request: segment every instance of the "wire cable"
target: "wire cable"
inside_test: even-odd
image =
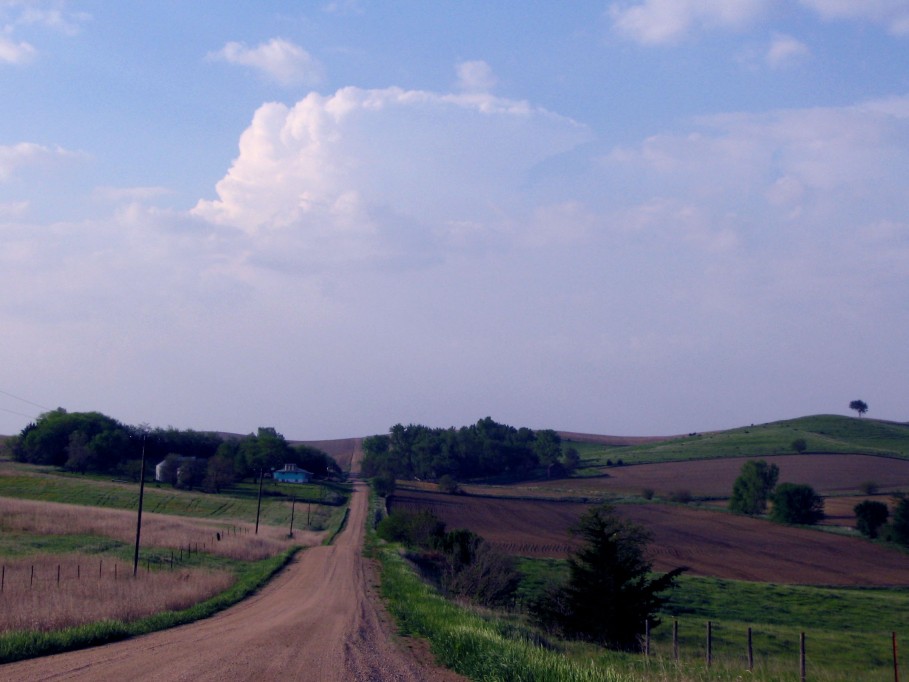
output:
[[[48,410],[53,409],[46,406],[36,403],[0,389],[0,394],[2,394],[36,407],[40,408],[44,410]]]

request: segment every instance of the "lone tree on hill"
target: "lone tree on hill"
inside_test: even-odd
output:
[[[807,449],[807,441],[803,438],[798,438],[793,441],[791,445],[792,449],[796,451],[800,455],[804,453]]]
[[[626,650],[637,650],[648,621],[655,626],[660,622],[656,614],[666,599],[659,594],[674,587],[677,578],[686,568],[677,568],[661,576],[651,578],[652,563],[646,558],[645,549],[653,536],[644,528],[622,519],[609,504],[603,504],[589,510],[571,531],[583,541],[583,545],[569,561],[569,578],[564,586],[552,588],[533,607],[534,616],[542,625],[555,628],[567,636],[591,641],[614,648]]]
[[[865,413],[868,411],[868,405],[862,400],[854,400],[849,403],[849,408],[857,412],[860,418]]]
[[[754,516],[764,512],[771,492],[774,488],[779,476],[779,467],[775,464],[769,464],[763,460],[749,460],[744,463],[739,476],[735,481],[729,507],[730,511]]]

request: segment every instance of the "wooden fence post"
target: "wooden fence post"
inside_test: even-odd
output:
[[[678,620],[676,619],[673,623],[673,652],[674,660],[677,661],[679,660],[679,629]]]
[[[706,664],[709,669],[712,664],[712,622],[708,620],[707,625],[707,635],[706,658]]]
[[[0,573],[0,592],[2,592],[4,588],[5,580],[5,574],[6,568],[5,563],[2,567],[2,573]]]
[[[748,671],[753,673],[754,663],[753,649],[752,628],[748,627],[747,632],[747,647],[748,667]]]
[[[30,589],[33,585],[34,579],[34,566],[32,563],[31,567],[30,582]]]
[[[893,666],[894,674],[894,682],[899,682],[899,672],[898,657],[897,638],[897,634],[893,630],[892,635]]]
[[[59,587],[60,581],[61,572],[61,568],[60,564],[58,564],[57,569],[57,577],[56,582],[58,587]]]
[[[800,636],[800,678],[801,682],[806,682],[806,656],[805,637],[805,633],[801,631]]]
[[[644,650],[645,656],[649,657],[650,655],[651,636],[650,631],[650,620],[646,618],[645,623],[645,635]]]

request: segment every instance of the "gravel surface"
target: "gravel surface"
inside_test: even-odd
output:
[[[373,590],[372,567],[362,554],[367,498],[365,485],[357,481],[347,526],[333,545],[306,549],[258,594],[215,616],[195,623],[108,645],[0,666],[0,680],[117,680],[133,682],[141,680],[193,681],[276,680],[350,681],[355,680],[456,680],[462,678],[431,665],[425,646],[389,634],[392,629]]]

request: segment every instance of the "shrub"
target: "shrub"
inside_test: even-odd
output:
[[[872,481],[865,481],[859,485],[859,489],[863,494],[868,495],[873,495],[877,494],[879,490],[879,486],[876,482]]]
[[[894,510],[893,519],[890,526],[890,540],[909,547],[909,498],[903,497],[899,502]]]
[[[649,500],[653,499],[655,493],[654,489],[650,488],[644,488],[641,493],[641,495],[644,499]]]
[[[885,524],[889,516],[889,512],[886,504],[876,501],[866,500],[854,506],[854,511],[856,518],[856,528],[864,535],[870,538],[877,538],[879,528]]]
[[[683,504],[687,504],[691,502],[693,498],[691,492],[686,489],[681,489],[670,492],[670,500],[673,502]]]
[[[389,514],[379,522],[376,531],[379,537],[390,542],[400,542],[408,546],[427,548],[435,546],[444,535],[445,525],[441,520],[429,511],[410,512],[396,510]]]
[[[371,478],[371,485],[376,494],[382,497],[387,497],[394,493],[396,486],[396,477],[391,471],[381,471]]]
[[[439,491],[449,494],[457,494],[461,492],[461,490],[455,478],[448,474],[446,474],[439,478],[437,484]]]
[[[777,487],[773,494],[773,509],[771,513],[771,519],[777,522],[789,524],[814,524],[824,517],[823,511],[824,505],[823,499],[814,490],[811,486],[803,484],[784,483]]]

